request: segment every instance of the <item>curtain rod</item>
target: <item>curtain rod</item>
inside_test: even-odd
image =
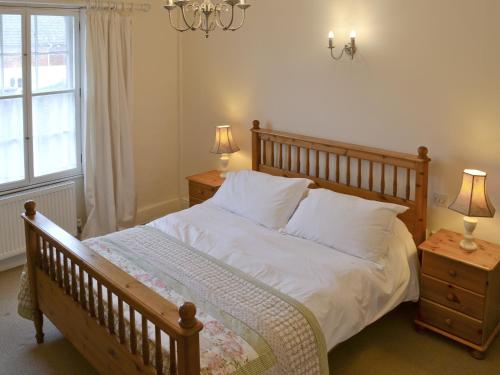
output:
[[[89,0],[82,8],[88,9],[101,10],[118,10],[141,11],[148,12],[151,8],[151,4],[147,3],[138,3],[123,1],[109,1],[93,0]]]
[[[89,9],[102,10],[114,10],[121,11],[121,10],[149,12],[151,8],[151,3],[137,3],[129,1],[110,1],[94,0],[85,2],[83,1],[77,3],[49,2],[22,1],[16,2],[0,0],[0,6],[13,7],[27,7],[50,8],[80,9],[85,10]]]

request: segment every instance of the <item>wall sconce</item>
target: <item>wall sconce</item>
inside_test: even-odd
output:
[[[341,52],[338,56],[335,56],[334,51],[335,46],[334,45],[334,34],[331,30],[328,36],[329,41],[329,45],[328,48],[330,49],[331,53],[331,57],[335,60],[339,60],[343,57],[344,53],[351,57],[352,60],[357,51],[356,42],[356,38],[357,36],[356,31],[352,30],[350,34],[350,43],[346,44],[345,45]]]

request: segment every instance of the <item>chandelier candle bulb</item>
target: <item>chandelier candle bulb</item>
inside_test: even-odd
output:
[[[354,30],[352,30],[350,34],[350,38],[353,39],[355,39],[357,36],[357,32]]]

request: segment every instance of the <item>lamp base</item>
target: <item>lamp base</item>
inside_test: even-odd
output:
[[[220,158],[220,177],[225,178],[227,178],[226,177],[228,170],[230,155],[228,154],[222,154]]]
[[[460,242],[460,244],[461,248],[467,252],[473,252],[477,250],[478,248],[477,244],[472,240],[465,239]]]
[[[473,233],[477,225],[478,221],[477,219],[469,217],[464,217],[464,229],[465,227],[464,239],[460,243],[461,248],[467,252],[475,252],[478,248],[477,244],[475,243]]]

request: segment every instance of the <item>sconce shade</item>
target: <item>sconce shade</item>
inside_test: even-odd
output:
[[[231,129],[231,125],[223,125],[221,126],[216,126],[216,133],[214,145],[211,150],[211,153],[220,154],[231,154],[236,152],[240,150],[240,149],[236,144],[233,138]]]
[[[486,180],[487,174],[481,171],[466,169],[463,174],[463,179],[460,191],[456,199],[449,207],[451,209],[469,217],[493,217],[496,211],[488,197],[486,189]]]

